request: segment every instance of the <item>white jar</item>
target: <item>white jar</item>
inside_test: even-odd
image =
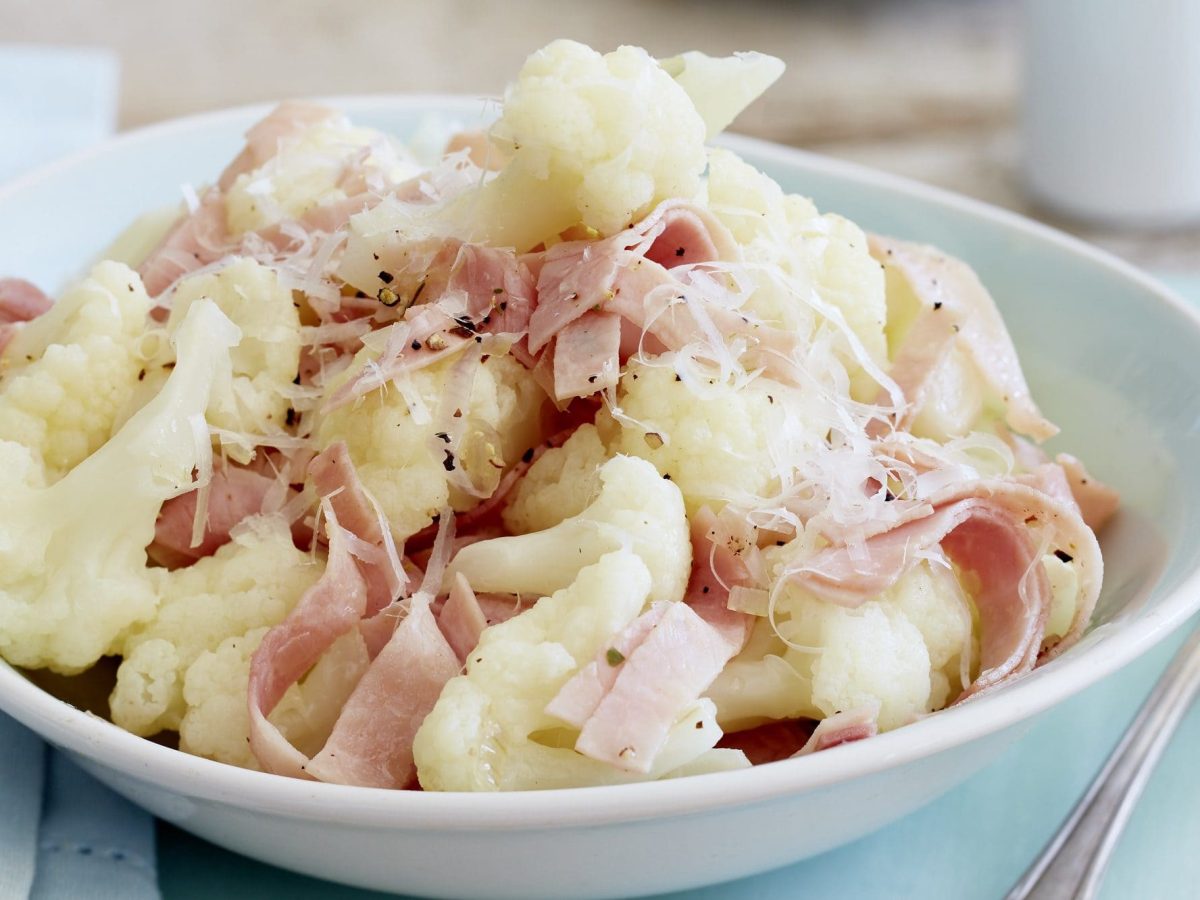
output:
[[[1032,194],[1049,207],[1076,218],[1135,227],[1166,227],[1200,220],[1200,0],[1024,0],[1024,26],[1023,176]]]

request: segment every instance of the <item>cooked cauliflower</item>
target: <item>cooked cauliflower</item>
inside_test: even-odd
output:
[[[373,129],[352,127],[344,116],[331,116],[306,128],[281,146],[277,154],[253,171],[239,175],[225,195],[227,228],[232,235],[265,228],[286,220],[298,218],[313,208],[346,199],[349,195],[346,180],[350,160],[360,155],[365,156],[362,165],[366,179],[365,184],[352,186],[352,190],[380,189],[387,183],[396,183],[419,174],[420,170],[393,139]]]
[[[85,669],[103,655],[118,651],[129,628],[150,620],[155,613],[163,570],[147,569],[145,547],[152,541],[157,514],[164,501],[192,488],[193,472],[211,464],[203,414],[216,373],[229,368],[229,350],[238,340],[238,331],[211,302],[196,303],[176,336],[179,362],[161,392],[99,449],[52,486],[38,489],[28,475],[32,463],[28,450],[0,440],[0,457],[10,464],[0,466],[0,607],[0,654],[15,664],[72,673]]]
[[[630,361],[621,379],[617,403],[624,415],[619,421],[604,411],[596,418],[611,452],[635,455],[648,460],[682,492],[690,515],[706,504],[717,511],[730,500],[745,495],[768,496],[779,488],[781,461],[795,458],[796,441],[812,440],[794,413],[806,402],[796,390],[762,376],[742,386],[720,380],[716,374],[680,381],[666,354],[649,365]]]
[[[814,335],[821,318],[810,297],[840,313],[871,361],[886,369],[887,347],[884,330],[888,312],[883,271],[869,253],[866,236],[857,225],[835,214],[822,215],[808,198],[785,194],[777,183],[729,151],[710,150],[707,186],[709,207],[732,232],[757,285],[744,308],[764,322],[803,335]],[[863,400],[873,400],[877,385],[847,346],[841,350],[841,360],[851,375],[854,397]]]
[[[714,58],[696,51],[689,51],[675,57],[660,60],[660,65],[684,88],[706,125],[706,138],[712,139],[729,125],[739,113],[753,102],[782,75],[786,65],[778,58],[756,52],[740,52],[730,57]]]
[[[255,628],[278,624],[319,576],[320,568],[308,555],[294,546],[289,525],[277,516],[249,520],[250,526],[210,557],[163,575],[159,610],[153,620],[132,630],[121,645],[122,661],[110,702],[112,721],[135,734],[150,735],[166,729],[177,729],[185,710],[183,691],[184,673],[203,651],[215,651],[221,642]]]
[[[208,411],[209,424],[235,434],[252,436],[278,433],[284,429],[289,400],[285,397],[298,372],[301,346],[299,315],[290,290],[281,285],[275,271],[251,259],[238,258],[216,271],[186,277],[172,292],[168,331],[173,331],[186,316],[191,305],[203,297],[213,301],[242,331],[242,340],[232,352],[233,379],[216,384]],[[253,438],[240,441],[232,437],[224,443],[226,454],[244,463],[253,457]]]
[[[46,483],[55,482],[97,449],[111,436],[118,414],[132,394],[144,365],[139,346],[150,302],[138,275],[121,263],[103,262],[94,267],[88,277],[71,288],[47,313],[20,329],[0,359],[0,438],[26,446],[44,471]]]
[[[244,768],[260,769],[249,745],[248,681],[252,657],[269,628],[262,626],[224,640],[213,649],[202,652],[187,669],[183,679],[182,698],[186,708],[179,725],[180,750]],[[292,685],[268,718],[294,746],[307,755],[314,755],[327,739],[346,700],[369,663],[365,645],[355,630],[336,641],[298,685]]]
[[[670,481],[663,479],[647,461],[618,455],[599,468],[600,491],[583,511],[543,531],[491,539],[469,545],[458,552],[445,573],[447,585],[460,572],[476,590],[544,596],[573,584],[580,569],[619,549],[631,548],[652,574],[651,600],[681,600],[690,575],[692,558],[689,531],[680,490]]]
[[[451,483],[447,466],[462,467],[477,486],[494,489],[505,466],[514,462],[540,439],[540,410],[544,396],[529,372],[510,356],[499,353],[475,366],[462,442],[453,449],[437,434],[449,426],[449,412],[445,420],[437,414],[440,400],[457,355],[403,376],[407,388],[402,391],[391,385],[375,391],[356,402],[333,410],[317,426],[316,437],[321,450],[343,439],[365,488],[373,495],[388,518],[397,542],[426,527],[448,503],[459,512],[468,509],[478,501]],[[363,350],[342,378],[348,378],[370,360],[370,350]],[[329,387],[332,392],[343,381],[337,381]]]
[[[606,452],[594,425],[586,424],[579,427],[562,446],[548,450],[535,462],[519,483],[503,513],[503,520],[510,533],[521,534],[549,529],[566,519],[579,514],[591,503],[600,487],[599,470],[606,457]]]
[[[776,622],[784,641],[768,639],[754,642],[728,665],[707,693],[716,703],[723,726],[743,727],[768,718],[825,718],[834,713],[879,703],[879,730],[891,730],[941,706],[962,688],[960,665],[964,653],[972,654],[972,626],[969,608],[952,572],[922,562],[882,595],[853,609],[816,599],[792,588],[784,588],[777,601]]]
[[[466,673],[449,681],[415,737],[414,756],[422,789],[493,791],[582,786],[640,780],[637,776],[587,758],[571,749],[578,735],[544,710],[568,679],[605,647],[606,642],[640,613],[653,591],[651,573],[639,557],[627,548],[604,555],[578,572],[576,580],[518,616],[486,630],[467,662]],[[707,753],[719,737],[710,702],[701,700],[677,723],[648,778],[659,778]]]
[[[683,88],[641,48],[623,46],[605,56],[580,43],[560,39],[529,56],[506,96],[502,116],[491,131],[492,139],[512,157],[501,173],[475,194],[464,196],[459,205],[464,226],[474,238],[523,250],[550,239],[579,222],[605,235],[621,230],[667,197],[697,197],[705,164],[705,124]]]
[[[1045,631],[1046,640],[1059,638],[1068,632],[1073,621],[1079,597],[1080,585],[1079,574],[1075,566],[1053,554],[1047,554],[1042,559],[1051,589],[1051,604]]]

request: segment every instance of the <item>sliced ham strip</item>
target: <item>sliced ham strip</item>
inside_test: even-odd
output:
[[[53,300],[33,283],[20,278],[0,278],[0,325],[25,322],[29,321],[48,311],[53,306]]]
[[[313,759],[305,771],[320,780],[363,786],[405,788],[416,778],[412,752],[413,739],[425,717],[433,707],[445,683],[461,671],[461,664],[435,621],[431,608],[435,588],[441,583],[453,543],[455,526],[452,511],[442,510],[441,525],[420,586],[408,601],[408,610],[347,701],[324,748]]]
[[[321,781],[362,786],[400,789],[412,786],[416,775],[412,746],[416,732],[436,702],[446,682],[461,671],[460,661],[442,634],[430,610],[428,600],[417,596],[408,615],[402,620],[389,641],[354,689],[323,749],[306,766],[307,773]]]
[[[848,711],[837,712],[818,723],[812,734],[795,756],[801,756],[829,749],[843,744],[865,739],[874,736],[878,731],[877,719],[878,707],[865,706]]]
[[[683,601],[688,604],[734,648],[734,655],[743,648],[753,626],[753,616],[729,608],[730,590],[734,587],[748,587],[754,583],[751,573],[740,556],[736,554],[724,543],[713,540],[718,524],[717,518],[708,507],[702,507],[690,521],[693,555],[692,571]]]
[[[405,584],[405,576],[388,526],[379,507],[370,497],[355,470],[345,443],[339,440],[312,459],[307,471],[319,495],[328,500],[339,522],[361,542],[353,552],[368,589],[368,600],[365,615],[372,616],[387,606],[399,595]],[[370,550],[364,553],[360,545],[365,544]]]
[[[146,551],[153,561],[170,568],[185,566],[212,554],[230,540],[230,531],[243,519],[263,512],[265,502],[277,484],[277,479],[261,469],[230,464],[214,468],[209,484],[203,537],[198,545],[192,546],[193,530],[197,509],[198,491],[194,490],[165,501],[155,524],[155,539]]]
[[[588,396],[599,391],[616,387],[620,371],[619,354],[621,342],[621,318],[611,313],[588,312],[562,330],[556,337],[553,361],[554,398],[559,401]]]
[[[437,615],[437,623],[459,661],[465,661],[466,657],[477,645],[480,637],[488,624],[487,618],[475,594],[465,576],[459,573],[454,578],[446,601]]]
[[[578,728],[582,728],[615,684],[623,663],[641,646],[668,609],[668,603],[653,604],[649,611],[635,619],[586,665],[567,682],[546,708],[546,712]]]
[[[224,256],[231,244],[227,230],[224,199],[219,190],[210,188],[201,196],[199,207],[184,217],[166,234],[161,242],[137,268],[149,296],[154,297],[161,295],[179,278]]]
[[[1032,486],[1010,481],[980,481],[954,487],[930,498],[934,512],[866,540],[864,557],[857,557],[842,545],[820,551],[802,568],[787,577],[810,593],[832,602],[854,607],[888,589],[929,550],[939,545],[960,568],[976,573],[981,587],[974,599],[980,618],[981,646],[981,674],[959,699],[962,700],[1028,671],[1037,663],[1050,604],[1050,589],[1028,520],[1035,520],[1047,529],[1053,545],[1072,555],[1080,575],[1080,596],[1071,630],[1047,655],[1055,655],[1080,638],[1099,594],[1102,566],[1098,543],[1075,509]]]
[[[546,251],[537,279],[538,304],[529,323],[529,350],[535,354],[567,326],[590,310],[611,302],[617,293],[620,274],[645,262],[661,271],[684,262],[696,263],[740,258],[740,251],[727,229],[706,210],[682,200],[666,200],[645,218],[628,229],[602,241],[569,241],[554,246]]]
[[[731,260],[738,258],[740,252],[728,231],[709,211],[699,207],[676,203],[671,205],[663,204],[655,211],[661,217],[647,231],[658,231],[645,253],[646,258],[667,268],[722,259]]]
[[[1080,460],[1069,454],[1061,453],[1056,456],[1056,461],[1063,471],[1072,494],[1081,511],[1084,520],[1091,529],[1098,532],[1108,522],[1118,509],[1120,502],[1120,496],[1117,491],[1100,481],[1090,474]]]
[[[868,239],[872,256],[886,268],[900,275],[921,302],[923,308],[895,357],[901,369],[891,375],[904,389],[908,407],[895,426],[906,430],[919,411],[926,380],[953,344],[962,347],[969,355],[989,390],[999,398],[1005,407],[1007,424],[1015,431],[1043,442],[1059,430],[1042,416],[1032,398],[1020,366],[1018,356],[994,302],[970,266],[933,248],[874,235]]]
[[[575,749],[586,756],[631,772],[648,773],[666,741],[671,727],[719,673],[737,650],[726,638],[685,603],[671,603],[635,650],[619,666],[617,677],[581,728]]]
[[[1050,590],[1033,537],[1023,520],[999,505],[976,499],[964,499],[941,507],[932,514],[866,541],[866,559],[855,560],[845,548],[832,548],[819,552],[805,569],[791,576],[792,581],[811,593],[828,601],[854,607],[886,590],[922,558],[920,553],[939,545],[962,568],[977,573],[982,592],[974,598],[980,618],[982,672],[972,689],[981,689],[1012,675],[1029,671],[1035,664],[1049,609]]]
[[[367,586],[349,550],[351,534],[339,526],[331,507],[326,503],[325,513],[329,550],[325,571],[317,582],[302,597],[285,620],[266,634],[252,657],[248,687],[250,723],[249,739],[252,752],[266,771],[298,778],[308,778],[305,769],[308,759],[290,743],[267,717],[290,687],[298,681],[336,640],[356,625],[366,612]]]
[[[14,326],[20,323],[31,321],[50,309],[54,301],[32,283],[19,278],[0,278],[0,356],[14,334]]]

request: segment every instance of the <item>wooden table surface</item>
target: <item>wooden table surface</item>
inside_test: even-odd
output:
[[[0,41],[108,46],[117,51],[122,64],[121,126],[130,127],[191,112],[282,97],[341,93],[450,91],[497,95],[530,51],[561,35],[604,49],[635,42],[662,56],[693,48],[716,54],[753,48],[784,58],[789,69],[779,83],[738,121],[737,130],[911,176],[1052,222],[1145,266],[1162,270],[1200,271],[1200,226],[1155,234],[1066,223],[1029,203],[1019,179],[1020,7],[1018,0],[690,0],[610,0],[606,2],[515,0],[501,4],[482,0],[287,0],[213,0],[200,4],[136,0],[4,0],[0,5]]]

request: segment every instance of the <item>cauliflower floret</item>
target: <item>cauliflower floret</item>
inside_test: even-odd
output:
[[[770,635],[752,641],[724,670],[707,693],[717,704],[721,725],[740,729],[767,718],[824,718],[836,712],[878,703],[879,730],[890,730],[944,705],[961,687],[960,663],[964,654],[972,654],[972,623],[968,603],[951,571],[922,562],[885,593],[853,609],[823,601],[786,586],[777,600],[776,621],[784,641]]]
[[[183,679],[182,696],[186,709],[179,724],[180,750],[244,768],[260,768],[249,747],[248,679],[253,654],[270,628],[259,627],[220,642],[214,649],[203,651],[187,669]],[[310,757],[325,743],[344,704],[369,663],[366,647],[356,630],[337,640],[299,684],[292,685],[268,718],[294,746]]]
[[[686,91],[706,125],[708,139],[712,139],[729,125],[739,113],[753,102],[782,75],[786,65],[778,58],[756,52],[740,52],[730,57],[714,58],[696,51],[689,51],[675,57],[660,60],[660,64]]]
[[[618,404],[624,414],[619,423],[605,410],[597,420],[610,452],[634,455],[647,459],[682,491],[690,515],[706,504],[717,511],[730,500],[743,495],[768,496],[779,487],[780,461],[797,458],[795,450],[807,440],[815,439],[795,416],[806,405],[796,390],[762,376],[740,387],[713,377],[680,381],[666,354],[648,365],[630,361],[621,379]]]
[[[229,348],[237,343],[238,331],[212,303],[197,303],[178,333],[179,362],[162,391],[103,446],[49,488],[31,487],[29,455],[0,440],[1,456],[18,464],[0,467],[0,608],[0,653],[14,664],[74,673],[91,666],[101,655],[116,652],[129,628],[154,617],[162,571],[146,568],[145,548],[153,539],[156,518],[163,501],[191,489],[194,469],[204,471],[211,462],[203,414],[216,373],[229,367]]]
[[[253,171],[239,175],[225,195],[227,228],[233,236],[299,217],[313,208],[347,199],[346,176],[356,158],[362,155],[361,167],[366,178],[365,187],[381,188],[386,182],[396,183],[419,174],[420,169],[393,139],[373,129],[352,127],[344,116],[330,116],[304,130],[283,145],[277,154]]]
[[[139,345],[150,301],[137,274],[122,264],[107,262],[97,265],[86,279],[72,287],[48,312],[19,330],[0,361],[0,440],[16,441],[30,449],[52,484],[97,449],[111,436],[118,414],[132,394],[144,364]]]
[[[365,488],[374,496],[391,524],[397,543],[424,528],[447,502],[461,512],[478,502],[450,483],[447,466],[461,466],[476,485],[496,487],[503,467],[539,441],[540,411],[544,395],[528,371],[509,355],[492,355],[475,367],[461,444],[453,449],[436,436],[447,424],[428,412],[437,410],[449,374],[459,357],[455,356],[403,376],[407,383],[404,392],[391,385],[330,413],[317,427],[316,437],[321,450],[343,439]],[[370,351],[364,350],[342,378],[348,378],[370,360]],[[331,392],[337,389],[340,381],[331,385]]]
[[[713,150],[709,152],[708,201],[712,212],[732,231],[755,278],[756,288],[743,308],[767,323],[801,335],[812,335],[820,320],[806,299],[814,296],[840,313],[870,359],[881,368],[887,367],[887,343],[884,332],[888,312],[883,271],[869,253],[866,236],[853,222],[833,214],[820,215],[811,200],[795,195],[785,195],[777,183],[727,150]],[[848,348],[840,356],[851,376],[854,397],[871,401],[878,387]]]
[[[594,425],[586,424],[577,429],[561,447],[548,450],[531,467],[519,483],[503,513],[503,520],[510,533],[521,534],[549,529],[567,518],[578,515],[591,503],[599,489],[599,470],[606,457],[606,452]]]
[[[250,629],[280,623],[301,596],[318,579],[320,567],[305,553],[294,546],[289,526],[279,516],[250,520],[253,525],[210,557],[164,575],[159,611],[153,621],[133,631],[125,640],[120,653],[124,656],[109,705],[114,723],[136,734],[150,735],[165,729],[177,729],[185,709],[183,690],[184,673],[202,652],[215,649],[225,639],[244,634]]]
[[[167,329],[172,333],[198,299],[209,298],[242,330],[242,340],[232,353],[233,380],[217,385],[210,402],[207,419],[211,425],[239,434],[257,435],[281,432],[284,426],[289,402],[286,394],[297,374],[301,347],[299,315],[290,290],[281,285],[275,271],[251,259],[241,257],[218,270],[185,278],[172,293],[172,310]],[[225,444],[227,454],[244,463],[253,456],[253,446],[235,440]]]
[[[599,468],[600,491],[584,511],[545,530],[522,535],[496,538],[468,545],[459,551],[446,571],[446,585],[460,572],[476,590],[544,596],[571,585],[582,568],[621,548],[631,548],[648,568],[652,578],[651,599],[677,601],[682,598],[690,575],[692,558],[689,528],[680,491],[673,482],[662,479],[651,464],[633,457],[618,455]]]
[[[1051,589],[1051,603],[1045,631],[1046,639],[1060,638],[1068,632],[1074,619],[1079,596],[1079,575],[1075,566],[1053,554],[1047,554],[1042,559]]]
[[[648,776],[637,776],[578,754],[572,748],[578,735],[544,709],[570,677],[593,658],[617,632],[637,616],[652,593],[652,577],[645,564],[629,549],[620,549],[580,570],[574,582],[515,618],[487,629],[468,659],[466,673],[449,681],[415,737],[414,752],[420,783],[425,790],[496,791],[594,785],[661,777],[706,755],[719,737],[712,704],[702,699],[678,721]]]
[[[684,89],[641,48],[623,46],[605,56],[580,43],[560,39],[529,56],[506,96],[502,116],[493,128],[492,139],[512,157],[506,168],[480,191],[463,197],[458,206],[463,224],[476,239],[525,250],[580,222],[604,235],[621,230],[667,197],[697,197],[705,164],[705,124]]]

